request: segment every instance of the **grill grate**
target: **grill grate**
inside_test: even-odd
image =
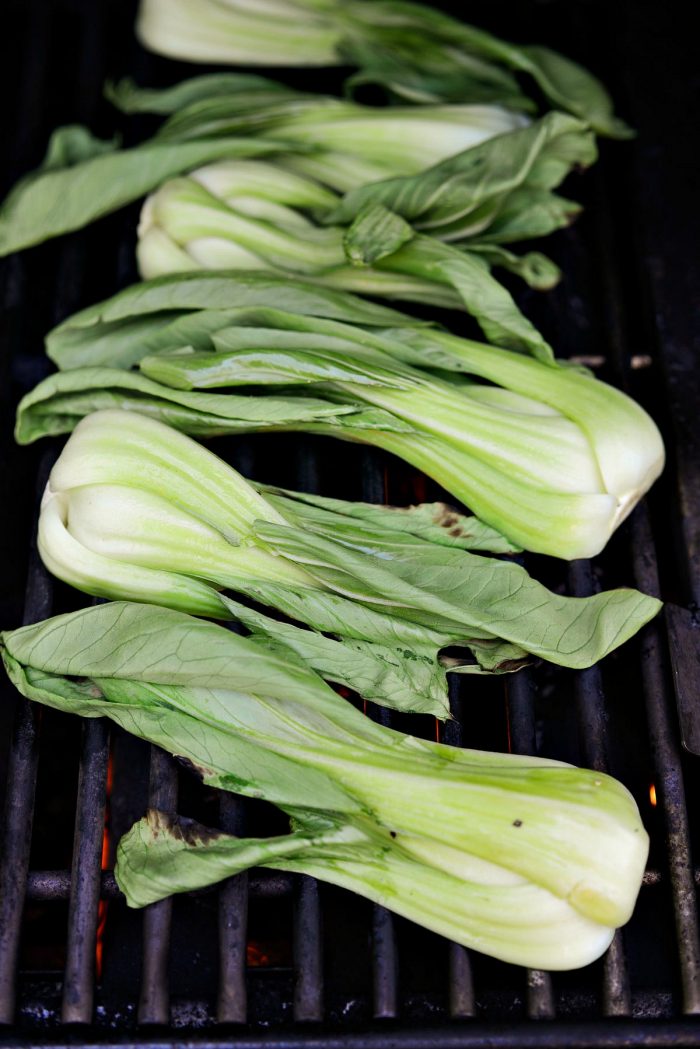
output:
[[[230,832],[255,832],[273,817],[253,803],[197,787],[161,752],[134,743],[101,721],[84,723],[37,710],[0,683],[0,781],[7,783],[0,839],[0,1026],[0,1046],[129,1044],[208,1046],[438,1049],[700,1045],[700,957],[693,845],[697,854],[697,760],[681,751],[672,679],[694,695],[688,660],[669,663],[665,623],[660,619],[602,666],[576,673],[541,666],[502,683],[452,679],[451,704],[456,720],[443,727],[447,743],[546,754],[617,774],[634,791],[652,837],[652,854],[637,912],[601,963],[573,975],[523,971],[472,954],[312,879],[258,871],[233,877],[217,891],[153,905],[140,915],[126,912],[110,870],[103,870],[105,799],[113,759],[110,846],[149,803],[198,815]],[[527,293],[524,307],[556,345],[580,357],[603,356],[603,373],[641,399],[665,426],[672,464],[646,507],[639,508],[598,562],[557,566],[533,557],[534,574],[578,597],[621,582],[684,604],[700,599],[699,374],[692,355],[698,334],[687,304],[697,302],[698,272],[689,175],[693,136],[686,95],[699,86],[683,25],[648,1],[604,7],[600,0],[519,4],[501,0],[469,9],[473,20],[512,38],[542,40],[583,61],[604,76],[642,134],[636,146],[613,144],[572,195],[587,198],[585,219],[551,241],[567,276],[564,286],[544,298]],[[1,468],[13,514],[5,514],[8,595],[2,599],[3,624],[30,623],[82,602],[46,576],[33,545],[24,544],[56,450],[18,450],[11,443],[11,421],[17,398],[46,372],[40,338],[53,322],[132,281],[134,208],[87,231],[2,263]],[[144,54],[130,38],[135,2],[71,0],[8,0],[3,79],[17,109],[7,117],[13,143],[2,189],[38,160],[50,129],[59,122],[83,120],[109,135],[113,118],[98,99],[104,77],[131,72],[148,83],[192,72]],[[259,437],[249,441],[221,441],[215,448],[249,476],[298,488],[378,501],[405,502],[416,496],[411,471],[385,456],[320,439]],[[51,831],[54,794],[76,812],[72,863]],[[32,939],[65,918],[67,925],[54,954],[32,956]],[[696,644],[691,613],[672,621],[677,653]],[[102,970],[95,978],[95,938],[104,926]],[[393,716],[392,724],[425,731],[425,722]],[[297,73],[296,82],[318,89],[318,77]],[[651,368],[632,368],[633,358],[651,357]],[[646,798],[651,782],[656,789],[656,808]],[[20,579],[28,578],[23,614]]]

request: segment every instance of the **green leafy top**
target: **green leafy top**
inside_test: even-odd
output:
[[[330,97],[296,92],[269,79],[242,75],[217,75],[197,78],[162,92],[137,88],[129,81],[107,86],[108,97],[127,112],[152,111],[172,114],[155,137],[131,148],[122,149],[118,139],[104,141],[94,138],[86,128],[72,125],[57,129],[52,135],[43,164],[17,183],[0,208],[0,256],[79,228],[147,194],[167,179],[217,160],[270,155],[287,156],[294,163],[307,152],[318,154],[325,171],[330,169],[320,156],[327,153],[340,178],[339,189],[406,170],[415,172],[488,136],[520,126],[522,119],[503,110],[454,106],[434,107],[424,112],[408,106],[391,111],[391,122],[404,125],[409,133],[399,137],[393,149],[381,144],[386,135],[372,131],[371,124],[388,111]],[[334,145],[351,134],[355,138],[347,144],[348,159],[338,165],[334,159]],[[446,125],[440,139],[425,135],[425,121]],[[354,169],[352,152],[366,155],[367,164]],[[344,132],[344,122],[350,121],[350,129]],[[409,131],[417,120],[418,130]]]
[[[485,239],[490,224],[496,220],[516,191],[532,190],[549,191],[557,187],[574,167],[588,167],[597,157],[595,140],[587,125],[576,118],[554,112],[528,126],[491,139],[443,161],[418,175],[399,177],[350,191],[334,211],[324,217],[328,223],[344,224],[350,222],[371,203],[384,205],[410,222],[418,229],[453,241],[477,233],[477,239]],[[528,197],[520,197],[521,206],[527,202]],[[529,231],[525,237],[536,235]]]
[[[185,759],[210,785],[273,801],[294,817],[292,834],[274,840],[240,841],[162,817],[139,825],[120,845],[118,877],[133,905],[215,880],[257,862],[302,871],[354,889],[452,938],[513,962],[564,968],[584,964],[605,949],[614,927],[629,917],[641,880],[648,844],[633,798],[611,777],[543,759],[457,749],[410,737],[373,723],[326,686],[285,647],[265,645],[161,608],[117,603],[92,608],[0,635],[3,660],[13,682],[30,699],[87,716],[108,716],[123,727]]]
[[[210,0],[198,6],[187,0],[142,0],[137,28],[144,45],[158,52],[193,61],[226,62],[239,65],[317,65],[350,64],[360,68],[347,84],[351,88],[367,82],[384,86],[393,97],[420,103],[443,101],[497,103],[529,111],[535,107],[516,77],[519,73],[530,77],[552,105],[587,121],[599,134],[627,138],[632,131],[614,115],[611,98],[599,80],[571,60],[544,46],[514,44],[427,6],[402,0],[336,0],[320,4],[315,0],[287,0],[270,12],[262,2],[254,12],[248,4],[227,3],[225,14]],[[222,87],[222,79],[212,80],[204,89],[214,91]],[[179,97],[184,105],[190,98],[184,93]]]
[[[576,370],[458,338],[436,328],[405,325],[392,328],[355,326],[323,316],[270,307],[192,311],[151,334],[138,307],[139,296],[161,305],[160,286],[135,291],[136,312],[111,325],[109,302],[77,325],[65,324],[51,353],[63,364],[85,365],[95,353],[127,366],[139,358],[140,374],[88,368],[50,377],[22,401],[18,416],[18,439],[28,442],[45,433],[69,432],[79,418],[100,408],[121,407],[151,414],[191,434],[215,434],[272,429],[298,429],[375,443],[428,473],[487,522],[525,548],[566,557],[593,556],[663,468],[664,452],[660,434],[648,415],[626,395]],[[178,279],[164,287],[166,303],[177,294]],[[296,283],[286,284],[287,302],[293,306]],[[192,276],[180,277],[186,295]],[[121,300],[128,313],[129,294]]]
[[[633,591],[614,591],[581,600],[557,596],[529,577],[522,566],[469,553],[471,547],[509,551],[513,547],[492,529],[440,507],[428,524],[429,507],[401,511],[309,497],[255,490],[231,468],[195,442],[146,417],[113,411],[94,413],[79,424],[51,472],[40,515],[38,541],[42,559],[55,574],[94,595],[141,600],[219,618],[233,614],[262,636],[282,639],[327,676],[356,688],[350,663],[342,678],[331,657],[361,652],[365,663],[362,682],[389,704],[421,710],[436,700],[437,710],[446,711],[445,678],[438,655],[447,646],[465,647],[483,670],[509,670],[521,665],[529,653],[569,666],[586,666],[619,644],[658,610],[658,603]],[[223,586],[274,608],[345,645],[344,654],[337,646],[247,614],[215,591]],[[477,670],[464,655],[447,663],[451,669]],[[431,683],[422,699],[418,682]],[[404,680],[395,699],[398,674]],[[369,660],[375,660],[371,683]]]

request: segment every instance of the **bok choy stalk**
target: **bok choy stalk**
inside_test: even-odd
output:
[[[530,126],[491,139],[414,176],[394,178],[359,187],[333,206],[329,202],[329,190],[311,177],[291,174],[268,163],[227,162],[199,169],[187,177],[168,181],[145,202],[139,227],[138,262],[143,278],[195,269],[266,269],[311,279],[325,285],[379,297],[398,298],[451,307],[461,306],[474,316],[490,341],[544,358],[551,357],[551,348],[518,309],[508,291],[489,273],[491,263],[512,269],[536,287],[550,287],[558,278],[558,270],[539,252],[519,258],[503,245],[547,233],[569,222],[579,208],[552,192],[575,164],[587,164],[595,157],[595,143],[586,126],[558,112]]]
[[[300,170],[342,191],[388,177],[416,174],[449,157],[496,136],[529,125],[527,116],[501,106],[468,104],[369,106],[351,100],[294,91],[274,81],[231,74],[217,74],[194,78],[163,90],[139,88],[129,79],[108,88],[110,100],[126,113],[151,112],[167,116],[154,141],[181,142],[219,136],[264,135],[289,144],[289,152],[278,155],[277,162],[288,168]]]
[[[303,284],[298,288],[302,314],[294,311],[295,282],[286,284],[286,310],[261,307],[167,313],[167,305],[224,301],[234,283],[186,276],[135,287],[67,322],[49,338],[49,352],[65,366],[108,359],[127,368],[145,351],[139,375],[114,368],[80,368],[46,378],[20,405],[17,432],[20,442],[71,430],[78,418],[100,408],[123,407],[158,417],[193,435],[209,435],[270,429],[306,430],[373,444],[393,452],[427,473],[483,520],[523,548],[569,558],[595,555],[662,470],[664,454],[659,432],[647,414],[624,394],[581,372],[466,340],[429,327],[382,327],[378,315],[372,327],[361,327],[315,315]],[[238,301],[244,302],[256,283],[243,278]],[[242,393],[208,391],[240,387]],[[156,317],[167,322],[156,329]]]
[[[144,601],[215,618],[239,618],[254,634],[283,641],[325,676],[389,706],[448,715],[445,671],[475,672],[515,670],[534,655],[568,666],[588,666],[618,645],[658,611],[659,603],[629,589],[604,593],[585,599],[569,599],[549,592],[516,564],[468,553],[469,549],[509,553],[513,546],[478,520],[465,518],[440,504],[403,511],[254,488],[221,460],[185,436],[143,416],[105,410],[80,422],[51,472],[40,513],[38,543],[42,560],[56,576],[93,595]],[[311,627],[316,633],[266,618],[217,592],[226,586]],[[440,652],[449,646],[468,650],[441,660]]]
[[[586,120],[601,134],[627,138],[630,129],[613,115],[611,100],[602,85],[584,69],[554,51],[541,46],[516,46],[425,5],[389,0],[256,0],[255,4],[241,0],[142,0],[136,30],[145,46],[159,53],[198,62],[230,63],[240,65],[320,66],[352,63],[362,68],[354,82],[368,81],[381,84],[393,94],[416,101],[494,101],[521,108],[533,107],[513,74],[527,73],[555,108],[564,109]]]
[[[376,108],[327,96],[298,92],[266,78],[233,74],[196,78],[161,92],[137,88],[128,81],[109,88],[110,99],[126,112],[149,110],[171,115],[152,139],[129,149],[120,149],[118,141],[98,141],[84,128],[75,125],[55,131],[44,164],[17,184],[0,210],[0,255],[81,227],[156,188],[165,179],[218,159],[275,154],[280,163],[303,170],[342,191],[377,179],[416,173],[439,161],[494,136],[527,124],[526,117],[497,106],[447,105],[443,106]]]
[[[336,694],[286,647],[237,636],[214,624],[153,606],[118,603],[94,607],[0,635],[5,666],[15,685],[30,699],[87,717],[106,716],[133,733],[188,761],[208,785],[267,800],[281,807],[292,819],[292,833],[271,839],[237,839],[154,813],[120,841],[116,877],[131,906],[141,906],[167,895],[211,883],[254,864],[307,873],[359,893],[455,941],[510,962],[546,969],[571,969],[596,959],[610,943],[615,928],[629,919],[641,882],[649,842],[631,794],[613,778],[547,759],[464,750],[413,738],[374,723]]]

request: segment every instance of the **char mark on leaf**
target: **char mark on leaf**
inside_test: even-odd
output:
[[[184,817],[177,814],[159,811],[151,813],[151,829],[154,837],[158,837],[161,831],[180,841],[192,846],[205,845],[223,836],[223,832],[205,826],[190,818]]]

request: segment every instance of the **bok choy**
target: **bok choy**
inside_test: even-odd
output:
[[[549,288],[560,278],[558,268],[540,252],[514,253],[508,245],[547,234],[572,221],[580,207],[554,191],[572,167],[589,165],[596,157],[594,137],[585,123],[557,112],[525,127],[520,116],[460,106],[423,109],[376,109],[334,99],[297,94],[261,78],[210,78],[206,76],[159,95],[124,86],[113,91],[123,106],[167,108],[189,98],[183,109],[173,112],[153,140],[127,150],[93,139],[85,129],[74,127],[56,131],[43,167],[16,185],[0,210],[0,255],[80,227],[160,186],[144,207],[138,256],[143,276],[203,266],[261,268],[306,275],[315,281],[380,297],[401,298],[469,310],[493,342],[545,356],[552,352],[489,269],[495,265],[513,271],[536,288]],[[188,171],[195,175],[169,183],[167,179]],[[275,155],[275,165],[251,159]],[[441,133],[425,132],[427,118]],[[200,167],[224,159],[223,167]],[[338,150],[343,140],[352,153]],[[352,190],[340,199],[335,190]]]
[[[39,518],[38,547],[45,564],[58,577],[93,595],[143,601],[214,618],[238,618],[256,635],[282,640],[323,675],[390,706],[447,715],[446,670],[470,672],[514,670],[534,655],[568,666],[587,666],[621,643],[658,611],[659,603],[632,590],[612,591],[581,600],[557,596],[530,578],[522,567],[467,551],[510,552],[513,546],[478,520],[466,518],[437,503],[404,511],[255,488],[221,460],[188,438],[146,417],[110,410],[89,416],[78,425],[51,472]],[[315,633],[265,617],[218,592],[224,586],[309,626]],[[439,658],[448,647],[468,650]]]
[[[271,80],[234,74],[217,74],[194,78],[163,90],[140,88],[128,79],[108,88],[110,100],[126,113],[153,112],[167,117],[155,136],[156,141],[182,142],[204,138],[241,135],[267,136],[289,144],[289,151],[276,159],[287,168],[298,168],[341,192],[386,177],[414,174],[496,136],[530,124],[528,117],[504,106],[472,104],[370,106],[345,98],[298,92]]]
[[[101,408],[120,407],[155,416],[194,436],[265,430],[302,430],[370,443],[398,455],[432,477],[483,520],[523,548],[567,558],[594,556],[663,469],[664,449],[657,428],[644,410],[621,392],[580,371],[466,340],[427,326],[383,326],[377,313],[366,327],[328,318],[328,308],[309,301],[306,285],[286,282],[284,307],[216,308],[228,301],[261,302],[275,287],[244,276],[236,294],[236,277],[181,277],[138,285],[68,321],[49,337],[49,353],[66,367],[104,360],[126,367],[138,361],[140,374],[109,368],[83,367],[46,378],[20,405],[17,431],[20,442],[71,430],[79,418]],[[215,308],[187,311],[185,305],[198,303]],[[296,290],[303,311],[294,310]]]
[[[94,607],[0,635],[2,653],[9,676],[24,695],[43,704],[89,717],[107,716],[127,730],[188,761],[209,785],[274,802],[292,818],[292,833],[269,839],[238,839],[154,812],[120,842],[116,877],[131,906],[141,906],[175,892],[206,885],[255,864],[309,874],[359,893],[449,938],[506,961],[546,969],[572,969],[596,959],[610,943],[615,928],[629,919],[640,885],[649,843],[633,798],[619,782],[599,772],[582,770],[553,760],[458,749],[414,738],[373,723],[329,688],[286,647],[240,637],[216,625],[154,606],[117,603]]]
[[[5,254],[78,228],[145,195],[168,178],[216,160],[275,155],[279,162],[318,178],[343,191],[377,179],[413,174],[487,139],[527,124],[527,118],[498,106],[460,105],[373,107],[328,96],[298,92],[267,78],[232,74],[197,78],[161,92],[136,88],[130,81],[109,87],[110,100],[127,112],[150,110],[171,115],[151,139],[130,148],[120,148],[118,140],[100,141],[79,125],[60,128],[52,136],[46,158],[40,168],[17,183],[0,209],[0,254]]]
[[[465,309],[476,319],[491,342],[542,357],[552,356],[548,344],[519,310],[508,291],[490,273],[491,264],[512,269],[536,287],[549,287],[558,280],[558,269],[539,253],[517,257],[503,245],[549,233],[570,221],[579,208],[553,191],[574,165],[588,165],[595,157],[595,143],[585,124],[555,112],[531,126],[500,135],[413,176],[398,177],[358,187],[333,205],[323,183],[261,161],[217,163],[165,184],[146,200],[141,216],[138,251],[139,268],[144,278],[193,269],[267,269],[313,280],[328,286],[385,298],[396,298]],[[307,171],[315,163],[313,156],[306,161]]]
[[[580,66],[547,47],[514,45],[424,4],[384,0],[282,0],[194,0],[142,0],[136,30],[143,44],[156,52],[190,61],[272,66],[324,66],[350,63],[362,67],[354,82],[378,82],[399,97],[422,102],[441,100],[498,102],[528,110],[533,106],[514,74],[527,74],[555,108],[565,109],[589,122],[601,134],[627,138],[630,129],[613,115],[611,100],[600,82]]]

